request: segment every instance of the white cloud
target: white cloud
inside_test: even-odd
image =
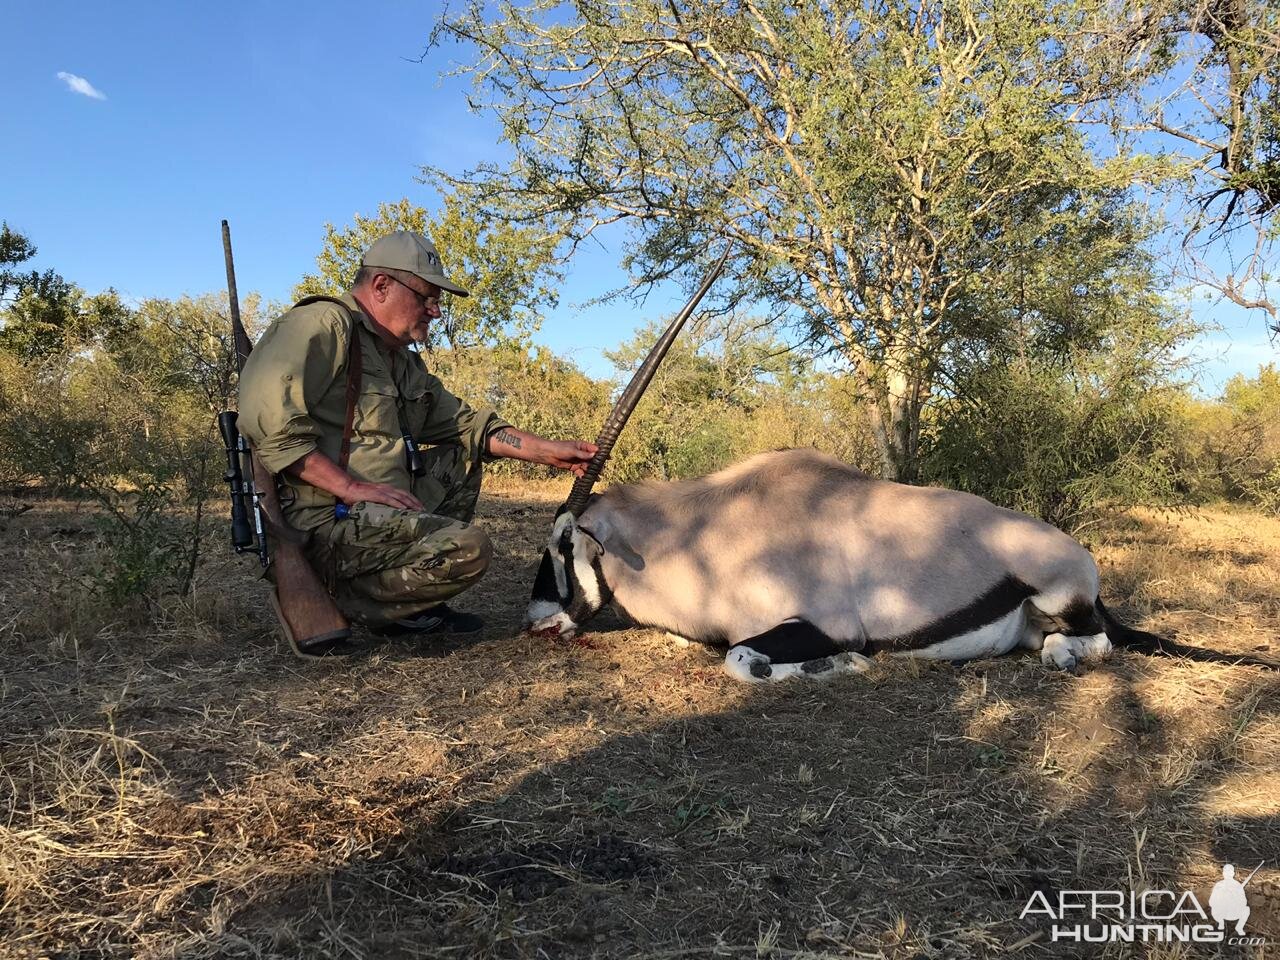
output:
[[[76,75],[64,71],[57,73],[57,78],[64,81],[71,91],[98,100],[106,100],[107,96],[97,89],[86,79]]]

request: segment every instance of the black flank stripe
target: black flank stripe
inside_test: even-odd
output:
[[[829,656],[841,652],[841,645],[807,621],[784,622],[763,633],[747,639],[734,646],[745,646],[767,657],[774,663],[799,663]]]
[[[998,620],[1011,612],[1035,592],[1033,588],[1012,575],[1009,575],[968,605],[936,621],[909,633],[887,638],[873,639],[874,648],[895,651],[922,649],[948,639],[968,633]]]

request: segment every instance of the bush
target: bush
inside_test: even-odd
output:
[[[205,530],[205,507],[221,486],[223,455],[213,416],[227,405],[232,386],[229,324],[216,299],[147,302],[137,314],[131,335],[113,345],[94,344],[28,361],[0,350],[0,478],[9,485],[38,484],[59,493],[96,502],[103,510],[98,524],[102,561],[90,574],[91,587],[108,603],[118,604],[133,596],[153,600],[165,593],[189,593]],[[246,298],[251,316],[256,301]]]
[[[489,405],[518,428],[554,439],[595,439],[609,408],[607,385],[593,381],[568,361],[555,356],[544,347],[528,348],[511,342],[495,347],[475,347],[459,350],[435,350],[424,357],[428,370],[442,379],[447,389],[475,406]],[[550,468],[537,467],[510,460],[500,460],[486,467],[487,472],[502,475],[538,473],[549,476]]]
[[[1099,359],[1093,375],[1079,377],[1052,363],[1027,361],[984,370],[967,382],[965,399],[952,399],[936,407],[925,436],[924,475],[926,481],[979,494],[1001,505],[1034,515],[1072,532],[1094,523],[1105,511],[1137,504],[1171,504],[1185,499],[1185,484],[1178,467],[1184,422],[1177,414],[1177,390],[1152,385],[1111,367],[1124,367],[1123,359]]]
[[[1187,471],[1196,477],[1196,487],[1201,499],[1220,497],[1252,503],[1272,513],[1280,513],[1280,373],[1273,364],[1267,364],[1251,379],[1239,374],[1228,381],[1221,398],[1215,401],[1188,401],[1185,416],[1188,424]]]
[[[628,481],[648,478],[673,479],[701,476],[755,453],[785,447],[817,447],[863,469],[875,467],[874,449],[866,418],[847,381],[836,375],[815,372],[808,358],[769,336],[748,318],[722,318],[700,328],[687,331],[676,341],[621,438],[608,471],[611,480]],[[621,382],[625,382],[660,334],[657,325],[651,325],[608,356],[622,372]]]

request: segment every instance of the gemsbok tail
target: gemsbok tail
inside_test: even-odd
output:
[[[1188,645],[1144,631],[1132,628],[1116,620],[1099,597],[1095,602],[1095,606],[1105,625],[1107,635],[1114,646],[1121,647],[1150,656],[1178,657],[1200,662],[1234,665],[1247,665],[1273,670],[1280,670],[1280,662],[1242,654],[1238,655]]]

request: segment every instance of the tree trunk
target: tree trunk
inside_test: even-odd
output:
[[[912,482],[919,477],[918,448],[922,399],[927,393],[920,373],[912,371],[909,357],[904,350],[893,351],[889,370],[884,370],[855,347],[845,349],[858,390],[866,405],[869,425],[880,463],[880,478],[901,482]]]
[[[868,396],[869,423],[880,461],[880,475],[882,479],[908,483],[917,481],[919,474],[919,443],[921,410],[919,381],[915,376],[899,373],[890,373],[886,378],[887,384]]]

